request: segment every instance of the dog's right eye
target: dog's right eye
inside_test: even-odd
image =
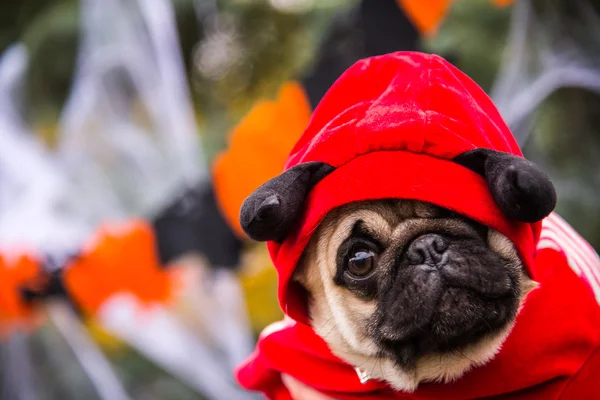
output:
[[[352,278],[359,279],[367,277],[374,269],[376,264],[377,254],[372,250],[365,247],[356,247],[351,250],[347,263],[346,271]]]

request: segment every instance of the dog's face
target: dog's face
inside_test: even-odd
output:
[[[527,276],[511,242],[501,234],[447,210],[417,201],[397,200],[383,200],[351,204],[332,211],[320,225],[307,248],[294,277],[309,293],[308,305],[313,328],[325,340],[336,355],[355,366],[361,374],[387,381],[397,390],[413,391],[421,381],[447,381],[458,378],[472,367],[486,362],[494,356],[508,335],[525,296],[536,285]]]

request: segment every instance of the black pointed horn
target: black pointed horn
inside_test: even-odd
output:
[[[547,174],[539,168],[536,164],[521,157],[488,149],[475,149],[457,156],[454,161],[472,170],[485,178],[492,196],[502,211],[509,217],[524,222],[537,222],[549,215],[555,209],[557,198],[555,189]]]
[[[327,164],[320,162],[308,162],[293,167],[267,182],[254,191],[244,202],[241,209],[240,220],[242,228],[250,238],[259,241],[282,241],[288,233],[302,213],[304,203],[310,191],[319,181],[332,172],[334,168]]]

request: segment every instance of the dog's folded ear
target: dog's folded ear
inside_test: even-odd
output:
[[[509,217],[524,222],[537,222],[550,214],[555,208],[557,199],[555,189],[547,174],[540,169],[537,165],[521,157],[488,149],[479,148],[462,154],[454,158],[455,162],[483,176],[486,180],[490,191],[494,199],[502,211]]]
[[[249,237],[258,241],[274,241],[281,242],[303,212],[303,205],[310,191],[317,183],[334,170],[333,166],[320,162],[307,162],[293,167],[267,182],[254,191],[244,202],[241,208],[240,219],[241,226]]]

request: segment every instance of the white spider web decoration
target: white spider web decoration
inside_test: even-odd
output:
[[[504,61],[490,94],[521,146],[525,145],[532,130],[531,126],[534,112],[553,92],[562,87],[578,87],[600,94],[600,18],[588,1],[574,1],[571,6],[575,8],[577,18],[566,18],[555,2],[547,2],[544,13],[536,13],[530,0],[519,0],[514,3],[508,42],[504,56]],[[591,43],[590,48],[585,48],[580,40],[572,35],[574,31],[583,32]]]

